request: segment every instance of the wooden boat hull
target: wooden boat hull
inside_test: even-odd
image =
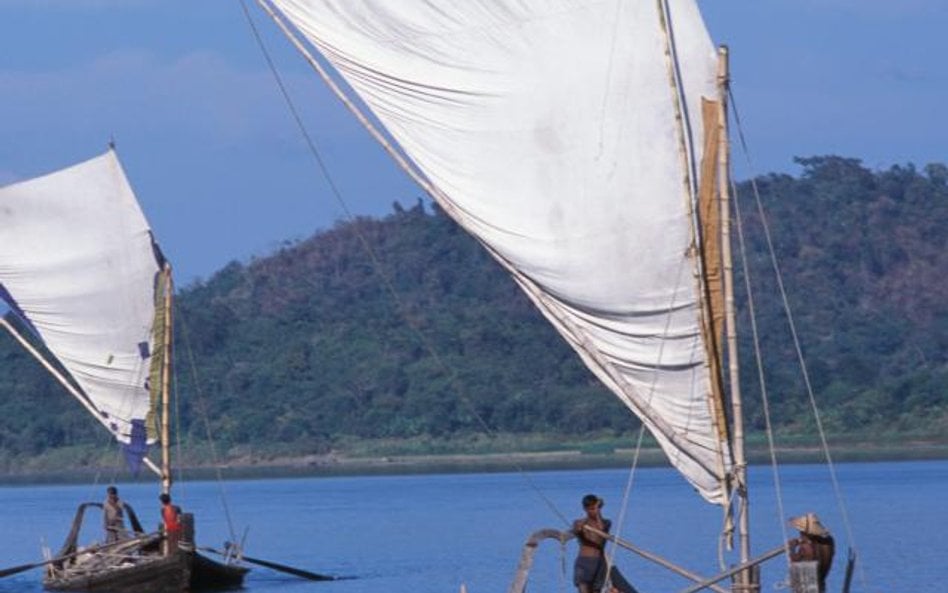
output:
[[[44,588],[51,591],[127,593],[173,593],[209,591],[241,588],[248,568],[220,563],[193,552],[182,551],[170,557],[156,555],[137,558],[133,564],[99,567],[84,572],[81,568],[59,571],[44,578]]]
[[[220,590],[238,588],[242,587],[244,576],[249,572],[248,568],[232,564],[225,564],[210,559],[198,553],[191,553],[189,586],[191,592]]]
[[[140,559],[133,564],[94,568],[85,571],[80,568],[63,570],[49,575],[44,580],[44,588],[53,591],[93,592],[100,591],[112,593],[178,593],[188,590],[190,576],[189,563],[184,553],[169,557],[156,556],[147,556]]]

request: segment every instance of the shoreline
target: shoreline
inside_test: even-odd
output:
[[[671,467],[663,453],[654,447],[640,450],[637,462],[634,449],[616,449],[611,451],[590,453],[575,449],[559,451],[457,454],[354,456],[337,453],[263,459],[246,459],[234,460],[215,466],[194,466],[181,468],[184,479],[190,481],[221,478],[227,480],[430,474],[449,473],[479,473],[627,468],[636,462],[638,467]],[[854,444],[832,448],[831,453],[834,463],[919,461],[948,459],[948,443],[918,442],[898,445]],[[27,471],[19,473],[6,473],[0,477],[0,486],[83,483],[101,472],[102,467],[90,467],[67,470]],[[776,453],[779,464],[804,464],[825,463],[820,447],[780,448]],[[772,459],[767,450],[751,449],[747,451],[748,463],[753,466],[769,465]],[[129,475],[120,476],[118,482],[150,481],[151,474],[142,473],[136,478]]]

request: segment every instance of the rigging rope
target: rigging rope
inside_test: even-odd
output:
[[[172,466],[173,472],[177,473],[178,480],[184,483],[183,478],[183,470],[182,463],[180,463],[183,453],[181,430],[180,397],[178,378],[178,370],[177,365],[171,364],[172,377],[171,375],[173,390],[174,417],[174,426],[179,427],[174,432],[175,458],[179,460],[178,464]],[[174,346],[172,342],[170,350],[174,351]],[[170,360],[174,360],[173,354]],[[214,459],[215,465],[218,460]]]
[[[745,290],[748,302],[748,313],[750,321],[753,344],[765,422],[765,430],[768,441],[779,520],[783,541],[787,541],[789,537],[786,520],[781,519],[787,516],[783,502],[782,489],[776,453],[776,447],[770,409],[770,404],[764,370],[752,286],[751,288],[750,272],[743,226],[743,220],[737,186],[732,177],[731,191],[734,198],[735,216],[739,242],[739,248],[744,276]],[[789,555],[786,560],[789,566]],[[739,126],[739,119],[735,116]]]
[[[646,427],[644,421],[640,425],[632,462],[624,490],[618,518],[617,516],[615,538],[610,551],[606,556],[606,567],[608,575],[614,563],[614,558],[619,546],[615,542],[620,538],[625,521],[625,517],[631,496],[632,489],[644,438]],[[675,296],[678,294],[681,283],[687,257],[682,257],[679,261],[679,265],[676,283],[672,295],[671,301],[668,307],[663,335],[668,335],[672,317],[672,311],[676,310]],[[649,404],[654,396],[658,378],[658,370],[662,363],[666,341],[661,341],[651,383],[645,401]]]
[[[834,492],[847,537],[853,550],[857,549],[846,507],[829,447],[819,410],[809,377],[807,367],[791,310],[781,271],[776,256],[768,221],[764,210],[751,159],[734,97],[730,94],[739,139],[748,169],[751,173],[750,179],[758,215],[761,222],[770,260],[788,323],[807,394],[817,427],[824,456],[825,456]],[[860,564],[860,573],[864,586],[867,586],[865,574]]]
[[[212,462],[215,470],[221,503],[225,517],[231,542],[236,542],[236,532],[227,500],[223,477],[215,440],[211,429],[206,399],[202,387],[202,383],[199,379],[196,362],[189,338],[189,332],[181,310],[176,310],[176,317],[182,330],[181,334],[183,338],[188,357],[188,361],[192,376],[193,386],[197,396],[194,400],[196,409],[200,411],[205,430],[205,434],[211,454]]]
[[[558,590],[563,593],[568,590],[566,585],[569,581],[568,572],[568,562],[566,554],[567,546],[567,541],[561,538],[560,543],[560,571],[558,581]]]
[[[621,536],[630,499],[644,438],[645,425],[643,421],[640,425],[632,459],[623,493],[619,514],[616,520],[616,539]],[[679,261],[679,266],[675,288],[672,292],[672,301],[667,309],[664,332],[667,336],[671,320],[671,312],[675,310],[675,300],[680,284],[684,262],[688,258],[684,257]],[[652,375],[652,379],[645,402],[650,405],[658,379],[658,370],[662,361],[665,342],[661,341],[659,351]],[[674,72],[674,62],[671,58],[671,49],[667,28],[664,28],[664,20],[668,17],[663,11],[662,16],[666,43],[665,54],[668,59],[667,67]],[[606,566],[606,574],[609,576],[618,547],[613,541],[609,552],[605,554]],[[612,44],[610,49],[608,74],[612,73],[613,52],[618,32],[614,26]],[[677,93],[678,88],[675,83],[676,77],[670,73],[672,89]],[[614,22],[618,23],[621,4],[617,3]],[[658,7],[660,13],[663,7],[661,0]]]
[[[626,513],[631,496],[631,493],[645,432],[645,426],[643,422],[639,429],[633,456],[632,464],[629,471],[624,491],[619,515],[616,522],[616,540],[620,537],[625,520]],[[615,555],[619,547],[613,539],[610,551],[605,555],[606,561],[606,575],[611,574],[611,569],[614,564]]]
[[[456,370],[447,363],[421,328],[420,324],[413,318],[377,254],[358,225],[352,226],[376,273],[395,304],[396,310],[435,362],[446,374],[449,382],[457,391],[460,399],[467,407],[484,432],[491,438],[498,437],[466,394]],[[265,0],[255,0],[272,19],[336,96],[406,173],[428,194],[433,196],[438,192],[391,144],[350,99],[283,21],[279,19]],[[343,210],[346,219],[353,223],[355,218],[320,153],[317,145],[309,133],[275,65],[251,16],[245,0],[241,0],[241,6],[249,26],[291,114],[334,198]],[[529,485],[560,520],[567,526],[570,522],[549,497],[545,495],[519,462],[511,454],[507,459],[526,480]],[[447,212],[453,209],[443,201],[438,202]]]

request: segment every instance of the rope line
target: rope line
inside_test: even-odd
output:
[[[619,515],[616,521],[616,538],[620,537],[622,532],[634,482],[646,429],[645,422],[641,420],[631,465],[625,486]],[[664,335],[668,336],[673,311],[676,303],[676,296],[681,286],[682,277],[684,274],[686,258],[680,258],[676,284],[674,288],[665,321]],[[658,370],[662,362],[666,341],[662,341],[659,346],[659,350],[647,396],[645,400],[649,405],[654,397],[658,378]],[[613,564],[614,558],[619,546],[613,541],[610,553],[606,554],[606,563],[607,575]]]
[[[822,420],[810,380],[809,375],[781,271],[776,256],[768,220],[764,211],[756,176],[751,174],[750,179],[757,210],[763,229],[772,268],[774,272],[782,303],[785,312],[810,405],[814,416],[836,499],[847,537],[853,550],[857,549],[850,520],[828,444]],[[737,125],[739,139],[749,172],[754,170],[733,94],[730,100],[734,106],[735,121]],[[860,563],[860,575],[864,585],[866,585],[865,575]]]
[[[183,453],[182,438],[180,429],[182,426],[180,408],[180,396],[177,365],[173,365],[174,357],[172,353],[171,378],[173,388],[174,424],[178,429],[174,431],[174,443],[175,451],[174,458],[181,460]],[[176,473],[181,484],[187,484],[184,480],[184,471],[181,463],[176,464],[172,464],[172,473]],[[174,348],[173,339],[172,338],[171,350],[173,354]],[[215,458],[215,466],[217,461]]]
[[[765,422],[765,431],[768,441],[772,473],[778,512],[778,520],[784,542],[790,539],[786,521],[782,519],[786,517],[779,469],[776,453],[776,447],[769,398],[760,345],[759,329],[757,323],[755,304],[750,276],[751,272],[747,254],[742,215],[737,185],[732,179],[731,183],[739,245],[742,266],[744,273],[744,286],[747,297],[748,308],[754,352]],[[788,567],[790,562],[789,555],[786,556]],[[735,116],[739,126],[739,119]]]
[[[175,317],[182,330],[180,334],[183,338],[192,378],[193,388],[198,396],[193,400],[202,420],[217,480],[219,495],[227,524],[230,541],[237,542],[234,525],[227,498],[223,476],[216,444],[211,428],[207,406],[207,402],[202,387],[202,382],[199,377],[194,355],[190,342],[188,327],[179,308]]]
[[[676,100],[676,119],[680,122],[682,118],[679,102],[681,98],[679,90],[672,44],[666,24],[668,18],[667,3],[658,0],[657,8],[665,42],[664,51],[671,89]],[[641,420],[632,460],[624,490],[619,514],[617,518],[615,534],[617,538],[621,536],[629,503],[640,456],[645,430],[645,421]],[[681,284],[686,256],[679,260],[678,270],[676,274],[676,284],[672,292],[665,320],[664,335],[667,336],[676,299]],[[649,387],[644,403],[650,407],[655,394],[658,378],[658,371],[663,359],[665,343],[664,339],[660,344]],[[613,540],[609,553],[605,554],[607,578],[610,573],[618,547]],[[680,154],[684,160],[683,166],[687,166],[689,153],[681,148]],[[614,49],[617,32],[614,28],[612,44]],[[690,193],[688,203],[690,207],[695,197]],[[612,56],[610,52],[609,71],[610,75],[612,70]],[[617,6],[615,22],[618,22],[619,7]],[[685,140],[679,136],[680,143],[685,144]],[[692,187],[688,186],[689,190],[693,191]],[[692,241],[696,240],[692,234]]]

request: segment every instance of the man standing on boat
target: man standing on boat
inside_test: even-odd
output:
[[[103,506],[103,516],[105,535],[105,543],[113,543],[125,538],[124,511],[124,503],[119,499],[117,489],[114,485],[107,488],[107,496]]]
[[[162,505],[161,512],[164,528],[166,545],[165,548],[166,555],[170,555],[176,552],[178,548],[178,544],[182,530],[182,526],[180,522],[178,508],[172,505],[170,494],[163,493],[158,497]]]
[[[574,583],[580,593],[598,593],[604,583],[606,575],[605,538],[586,529],[587,526],[601,532],[608,533],[611,527],[611,521],[602,517],[601,511],[604,501],[594,494],[588,494],[582,498],[582,504],[586,516],[573,522],[572,531],[576,536],[580,546],[579,552],[574,565]]]
[[[823,526],[815,513],[807,513],[807,514],[790,519],[789,524],[799,531],[799,537],[791,539],[788,544],[791,562],[800,562],[813,561],[817,563],[817,576],[820,593],[824,593],[826,589],[826,578],[831,568],[835,550],[835,542],[829,531]]]

